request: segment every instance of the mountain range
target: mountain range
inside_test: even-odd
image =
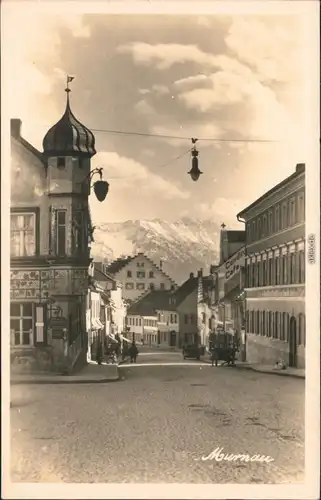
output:
[[[220,224],[210,220],[200,220],[186,217],[174,222],[170,222],[158,219],[142,220],[130,220],[123,222],[110,222],[97,225],[94,232],[94,241],[91,254],[94,259],[108,263],[121,256],[135,255],[139,252],[144,253],[158,265],[162,261],[164,271],[179,285],[186,280],[191,272],[196,272],[202,267],[204,274],[209,272],[210,265],[218,263],[219,251]]]

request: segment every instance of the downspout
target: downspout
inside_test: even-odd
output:
[[[246,361],[246,354],[247,334],[246,322],[247,308],[247,304],[245,286],[244,287],[244,303],[245,327],[244,349],[241,353],[242,359],[242,361]],[[244,285],[246,285],[247,277],[247,238],[245,234],[245,281]],[[238,213],[237,218],[238,222],[245,224],[246,222],[245,220],[241,218],[239,214]]]

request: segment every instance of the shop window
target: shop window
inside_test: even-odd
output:
[[[11,256],[14,257],[35,256],[38,252],[36,247],[40,244],[36,241],[36,213],[31,210],[23,213],[12,212],[10,218],[11,223],[10,227],[11,247]]]

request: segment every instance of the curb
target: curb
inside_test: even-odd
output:
[[[244,370],[253,371],[258,373],[262,373],[270,375],[285,376],[295,378],[299,378],[305,380],[305,376],[293,373],[289,373],[285,371],[278,370],[272,371],[261,370],[250,366],[234,365],[234,368],[236,368],[240,370]]]

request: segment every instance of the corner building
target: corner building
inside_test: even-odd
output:
[[[289,366],[301,368],[305,368],[305,164],[298,164],[294,173],[282,181],[237,215],[238,219],[246,223],[246,276],[245,280],[246,306],[246,337],[247,361],[251,363],[272,364],[282,360]]]
[[[64,115],[47,133],[43,141],[43,152],[38,151],[20,135],[21,121],[16,119],[11,121],[12,152],[11,173],[12,178],[11,193],[11,276],[10,297],[11,360],[13,364],[30,365],[36,369],[53,371],[70,370],[76,362],[86,363],[87,342],[86,337],[86,297],[88,289],[88,267],[90,263],[89,247],[92,231],[88,200],[90,186],[86,179],[90,171],[91,157],[96,153],[94,135],[75,118],[71,110],[68,93]]]

